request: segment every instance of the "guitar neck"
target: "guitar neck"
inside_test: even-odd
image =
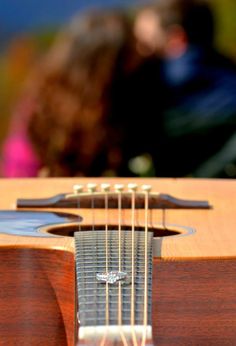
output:
[[[152,298],[151,294],[152,286],[152,233],[148,232],[147,247],[145,247],[145,233],[140,231],[135,231],[133,235],[131,231],[126,231],[122,230],[120,240],[117,231],[96,231],[97,232],[89,231],[83,231],[75,233],[76,262],[79,314],[78,318],[80,326],[79,331],[79,343],[89,345],[104,344],[129,345],[144,345],[151,344],[152,329],[151,326],[151,306]],[[145,264],[145,251],[147,251],[147,261]]]

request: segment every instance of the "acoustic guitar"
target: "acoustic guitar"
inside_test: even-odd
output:
[[[30,346],[38,345],[49,346],[99,345],[103,346],[188,345],[236,345],[236,180],[152,179],[90,179],[24,179],[0,180],[0,346]]]

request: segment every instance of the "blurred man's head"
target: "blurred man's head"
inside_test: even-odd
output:
[[[135,34],[138,40],[140,49],[145,54],[157,53],[166,56],[179,56],[183,54],[187,48],[189,44],[204,47],[202,48],[212,46],[213,42],[214,26],[213,16],[211,10],[205,1],[197,0],[159,0],[153,3],[152,3],[140,10],[137,16],[135,26]]]

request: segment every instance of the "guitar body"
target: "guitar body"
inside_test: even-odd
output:
[[[124,184],[132,182],[143,183],[152,185],[152,190],[167,193],[179,198],[199,200],[209,200],[211,209],[154,209],[150,211],[150,227],[154,229],[152,279],[152,321],[153,341],[154,345],[236,345],[236,205],[234,201],[236,194],[236,181],[229,180],[159,179],[108,179],[109,183],[113,184],[118,182]],[[75,269],[75,253],[73,233],[77,225],[77,219],[82,218],[81,227],[99,226],[104,225],[107,217],[103,209],[72,209],[48,210],[39,218],[36,210],[29,212],[15,211],[16,198],[42,198],[55,195],[59,193],[71,191],[74,184],[78,183],[78,179],[67,179],[32,179],[0,180],[0,186],[2,193],[0,219],[0,345],[23,345],[72,346],[77,343],[77,307]],[[131,212],[125,209],[122,213],[122,224],[128,227],[131,222]],[[116,226],[118,217],[117,210],[110,209],[109,214],[109,222]],[[138,210],[135,221],[138,225],[142,225],[145,216],[143,210]],[[84,184],[91,182],[103,183],[102,179],[79,179],[79,183]],[[36,226],[37,234],[27,233],[33,222]],[[21,235],[16,232],[17,225],[23,230]],[[50,210],[55,214],[55,219],[50,217]],[[26,218],[26,224],[22,223],[22,218]]]

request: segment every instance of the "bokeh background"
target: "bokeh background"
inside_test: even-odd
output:
[[[1,0],[0,5],[0,105],[1,115],[0,138],[0,145],[1,145],[6,133],[12,109],[16,100],[22,85],[31,67],[40,56],[50,45],[58,28],[68,21],[74,14],[89,7],[116,6],[129,6],[130,10],[135,6],[146,1],[124,0],[95,0],[91,1],[87,0]],[[216,45],[219,50],[236,61],[236,0],[209,0],[216,18]]]

